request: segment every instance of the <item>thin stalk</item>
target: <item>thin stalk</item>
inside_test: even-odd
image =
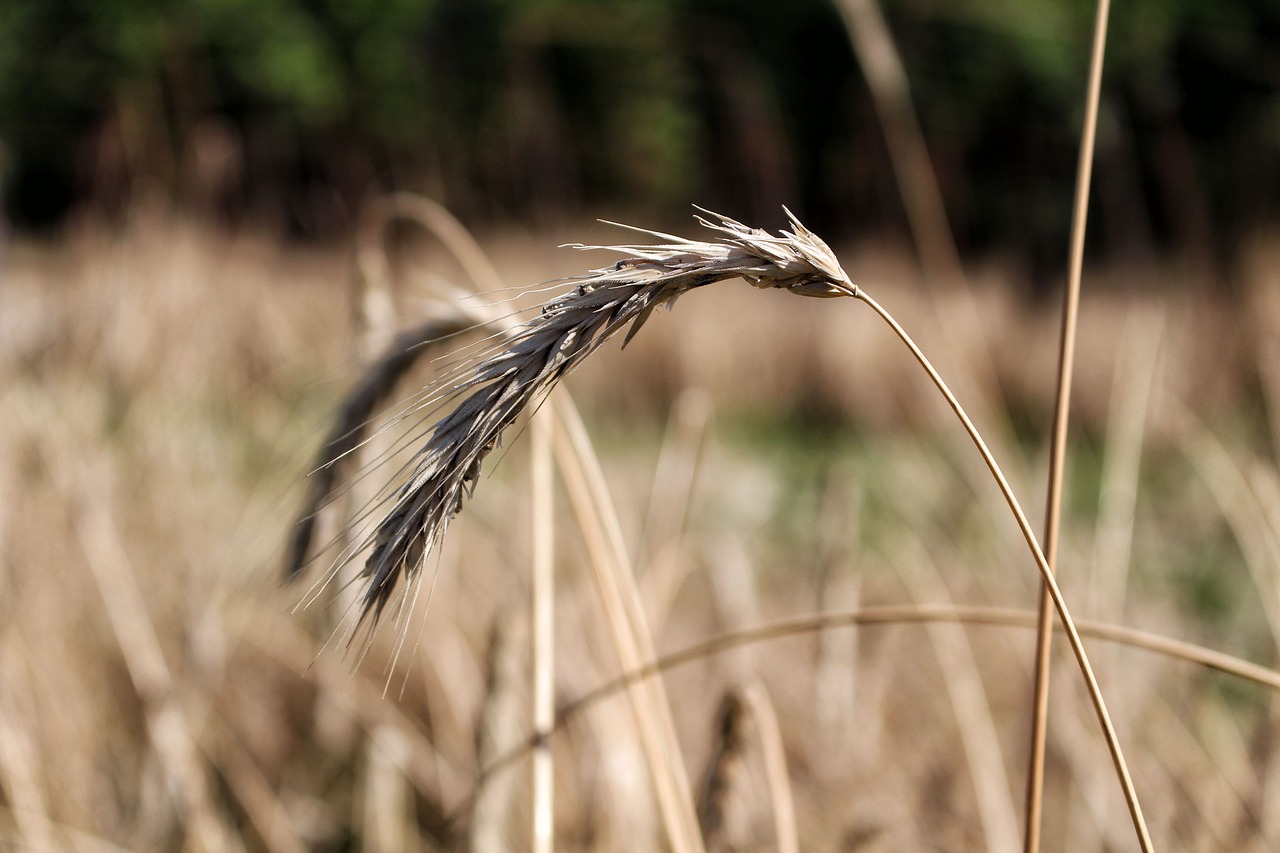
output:
[[[1098,0],[1085,112],[1079,156],[1074,204],[1068,278],[1062,315],[1054,424],[1051,449],[1045,525],[1045,553],[1049,573],[1056,572],[1059,540],[1062,496],[1077,320],[1088,204],[1110,0]],[[1048,720],[1052,638],[1053,632],[1047,580],[1041,590],[1035,664],[1032,724],[1026,787],[1024,853],[1038,853],[1042,826],[1045,757]]]
[[[635,682],[650,678],[689,663],[744,646],[818,631],[855,626],[914,624],[962,624],[988,626],[1036,628],[1036,612],[1029,610],[999,607],[945,604],[873,605],[850,610],[804,615],[718,635],[664,656],[641,668],[618,677],[559,708],[558,728],[589,707]],[[1280,693],[1280,672],[1222,652],[1127,626],[1082,620],[1076,626],[1083,635],[1206,667],[1239,678]]]
[[[962,423],[995,480],[1032,552],[1046,589],[1059,616],[1080,669],[1101,727],[1127,803],[1134,826],[1144,853],[1149,853],[1153,848],[1134,786],[1109,714],[1082,642],[1048,562],[1024,512],[1001,470],[977,429],[946,383],[914,341],[894,318],[868,294],[859,289],[854,294],[880,316],[911,351]]]
[[[687,664],[750,645],[835,629],[887,625],[949,623],[997,627],[1036,628],[1037,611],[1002,607],[962,605],[910,604],[869,606],[850,610],[808,614],[720,634],[656,659],[636,669],[629,670],[559,707],[554,731],[559,731],[592,707],[634,685]],[[1280,672],[1223,652],[1127,626],[1084,620],[1075,625],[1082,635],[1202,666],[1280,693]],[[474,791],[463,798],[449,819],[456,822],[464,817],[473,805],[476,792],[496,773],[529,753],[542,738],[534,734],[522,745],[481,769]]]
[[[533,730],[540,738],[532,760],[533,817],[531,849],[536,853],[550,853],[554,848],[554,768],[547,736],[555,727],[554,686],[554,497],[552,477],[552,424],[546,412],[533,416],[531,427],[532,438],[533,546],[532,586]]]

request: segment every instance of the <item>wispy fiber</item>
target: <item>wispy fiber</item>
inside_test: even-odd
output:
[[[714,242],[696,241],[642,229],[632,229],[665,241],[656,245],[574,246],[622,253],[625,257],[609,267],[571,279],[573,289],[547,303],[537,317],[511,330],[488,355],[447,376],[425,396],[423,407],[465,396],[455,409],[432,427],[427,443],[418,451],[406,482],[398,490],[390,510],[366,543],[374,546],[362,572],[369,584],[363,598],[361,618],[377,620],[394,594],[401,576],[410,584],[473,488],[485,456],[499,444],[503,431],[550,390],[565,375],[616,333],[629,325],[624,346],[659,306],[672,304],[682,293],[723,280],[741,277],[756,287],[785,289],[805,296],[856,296],[857,291],[827,245],[787,211],[792,230],[774,235],[706,210],[708,217],[697,220],[718,235]]]

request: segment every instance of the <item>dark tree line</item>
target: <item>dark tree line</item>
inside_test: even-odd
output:
[[[316,239],[344,234],[362,201],[381,188],[413,189],[433,194],[473,221],[537,221],[620,210],[667,216],[697,202],[772,221],[779,203],[788,203],[829,232],[901,227],[903,215],[873,105],[832,0],[378,0],[3,0],[0,4],[0,170],[6,215],[20,227],[55,227],[77,209],[117,217],[145,194],[236,224],[264,223]],[[1128,0],[1114,3],[1095,194],[1094,245],[1113,251],[1175,249],[1217,254],[1276,215],[1280,206],[1280,2],[1205,3],[1201,0]],[[882,4],[910,77],[912,92],[962,248],[1007,247],[1057,260],[1065,241],[1093,5],[1083,0],[888,0]]]

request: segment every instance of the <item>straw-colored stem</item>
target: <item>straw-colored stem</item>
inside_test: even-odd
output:
[[[1143,851],[1149,851],[1153,848],[1134,786],[1109,714],[1086,653],[1064,599],[1038,541],[1018,501],[1001,470],[980,434],[946,383],[914,341],[894,318],[870,296],[859,288],[855,295],[880,316],[911,351],[962,423],[997,483],[1033,555],[1045,586],[1062,623],[1072,650],[1086,683],[1087,690],[1101,726]]]
[[[819,631],[856,626],[947,623],[1026,628],[1036,627],[1036,612],[1029,610],[999,607],[964,605],[911,604],[871,606],[849,610],[800,616],[721,634],[662,657],[642,669],[630,672],[591,691],[559,709],[558,728],[572,717],[631,683],[719,653],[754,644]],[[1127,626],[1081,620],[1076,626],[1080,634],[1203,666],[1239,678],[1280,693],[1280,672],[1215,650]]]
[[[531,607],[533,675],[533,729],[539,738],[532,760],[533,815],[531,848],[536,853],[550,853],[554,848],[554,784],[552,755],[546,738],[555,726],[554,690],[554,494],[552,486],[551,437],[552,425],[546,413],[539,413],[532,419],[532,501],[533,553]]]
[[[645,662],[657,658],[638,602],[639,598],[615,518],[607,516],[608,498],[601,494],[603,481],[590,450],[580,418],[569,400],[561,397],[553,399],[558,417],[555,435],[556,452],[568,496],[578,517],[593,574],[615,648],[624,672],[637,669]],[[704,849],[686,773],[682,765],[665,690],[660,680],[639,684],[627,691],[642,746],[651,770],[654,788],[672,850],[676,853],[701,853]]]
[[[1036,628],[1037,614],[1033,610],[999,607],[964,605],[910,604],[871,606],[835,612],[809,614],[719,634],[624,673],[558,708],[556,727],[557,731],[597,704],[635,684],[690,663],[750,645],[831,629],[909,624],[953,623],[999,627]],[[1127,626],[1084,620],[1074,625],[1081,635],[1141,650],[1212,669],[1280,693],[1280,672],[1223,652]],[[533,736],[523,744],[482,769],[475,788],[482,788],[493,775],[526,755],[541,738]],[[451,818],[457,821],[470,810],[476,791],[463,798]],[[1065,632],[1065,624],[1056,628]]]
[[[1064,298],[1057,381],[1057,389],[1046,507],[1044,550],[1049,571],[1056,573],[1068,425],[1083,254],[1102,71],[1110,0],[1099,0],[1097,8],[1085,114],[1079,156],[1072,225],[1068,280]],[[1042,586],[1036,647],[1032,724],[1026,789],[1024,853],[1038,853],[1042,825],[1044,772],[1048,720],[1052,635],[1052,617],[1047,582]]]

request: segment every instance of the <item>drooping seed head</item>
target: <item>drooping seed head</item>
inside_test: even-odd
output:
[[[858,291],[827,244],[786,211],[792,229],[773,234],[703,209],[696,220],[719,236],[714,241],[696,241],[654,231],[621,226],[659,239],[655,244],[571,247],[613,251],[625,256],[612,265],[568,280],[572,288],[546,303],[536,317],[504,333],[496,343],[442,378],[423,395],[422,409],[461,399],[457,406],[435,424],[425,445],[417,452],[409,475],[394,493],[389,510],[363,543],[372,548],[361,575],[368,579],[360,618],[377,621],[404,576],[407,586],[419,578],[421,568],[472,491],[485,456],[499,444],[504,430],[554,387],[563,376],[628,324],[624,346],[659,306],[669,306],[685,292],[726,279],[741,278],[756,287],[784,289],[800,295],[821,297],[856,296]]]

